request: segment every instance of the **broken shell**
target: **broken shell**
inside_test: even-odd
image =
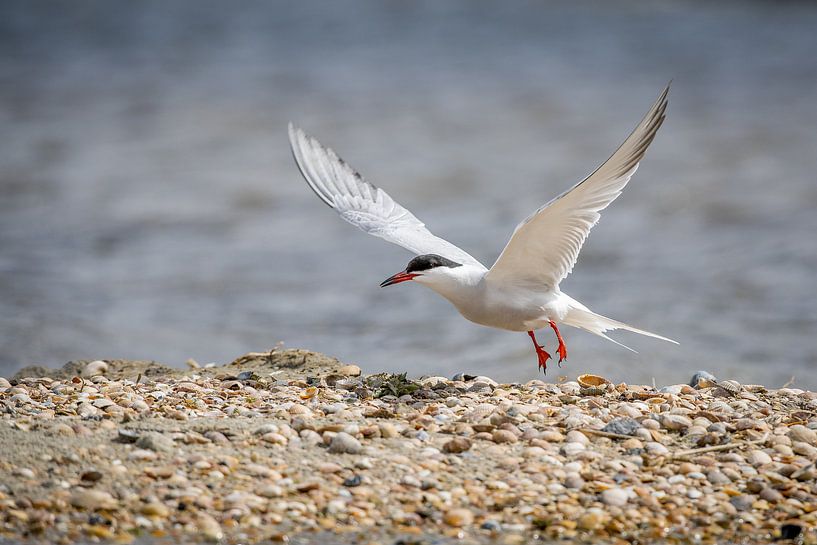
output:
[[[313,386],[312,387],[308,387],[300,397],[304,400],[314,398],[317,393],[317,388]]]
[[[710,373],[706,371],[697,371],[693,376],[691,381],[689,385],[695,388],[700,389],[708,388],[713,387],[717,385],[718,380],[715,376]]]
[[[606,386],[612,383],[610,381],[600,376],[589,374],[583,374],[578,377],[577,381],[581,387],[586,388]]]

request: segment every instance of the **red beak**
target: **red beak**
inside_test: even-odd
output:
[[[390,277],[383,281],[380,285],[381,288],[411,280],[419,275],[418,274],[410,273],[404,271],[396,274]]]

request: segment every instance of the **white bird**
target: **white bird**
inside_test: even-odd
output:
[[[550,326],[557,336],[559,364],[567,358],[567,350],[557,324],[562,323],[585,330],[632,350],[607,336],[604,332],[621,329],[679,344],[670,339],[597,314],[560,290],[559,284],[572,271],[581,248],[591,229],[599,220],[601,211],[619,196],[635,172],[646,150],[664,120],[669,84],[638,125],[612,156],[584,180],[538,209],[518,225],[503,251],[490,270],[462,249],[431,233],[420,220],[390,197],[386,192],[366,181],[334,152],[289,123],[289,137],[294,158],[307,183],[322,201],[335,210],[343,219],[368,233],[403,247],[416,254],[404,270],[385,280],[380,287],[411,281],[427,286],[451,302],[466,319],[485,326],[528,333],[536,350],[539,368],[545,370],[550,354],[537,342],[534,330]]]

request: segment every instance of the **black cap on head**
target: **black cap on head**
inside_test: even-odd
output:
[[[415,257],[411,260],[406,268],[406,272],[410,273],[412,272],[423,271],[438,267],[446,267],[453,268],[462,266],[463,265],[436,254],[427,254]]]

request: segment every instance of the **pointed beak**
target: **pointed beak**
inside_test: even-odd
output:
[[[411,280],[420,275],[412,273],[409,273],[402,271],[390,277],[383,281],[380,285],[381,288],[389,286]]]

